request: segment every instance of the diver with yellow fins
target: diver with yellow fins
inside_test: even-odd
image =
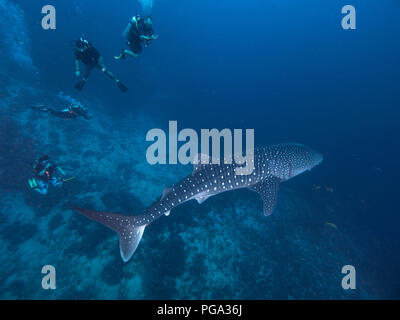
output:
[[[34,166],[35,178],[28,180],[29,185],[34,191],[38,192],[43,195],[47,194],[49,186],[49,183],[55,187],[61,187],[65,181],[66,182],[75,179],[75,177],[65,179],[66,174],[60,167],[54,164],[50,163],[50,156],[44,155],[35,161]]]

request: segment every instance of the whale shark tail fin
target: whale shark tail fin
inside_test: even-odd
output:
[[[141,224],[141,216],[128,216],[114,213],[100,212],[85,209],[70,205],[69,206],[74,210],[94,221],[99,222],[117,233],[120,237],[120,253],[124,262],[128,262],[136,250],[143,235],[146,224]]]

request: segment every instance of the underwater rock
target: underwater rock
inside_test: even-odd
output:
[[[16,223],[8,225],[2,230],[1,235],[7,242],[9,242],[10,246],[14,248],[24,242],[29,240],[30,239],[36,234],[37,230],[38,229],[36,225],[31,223]]]
[[[63,224],[64,220],[62,215],[60,213],[56,213],[51,219],[48,224],[48,228],[49,232],[52,232]]]
[[[29,69],[35,73],[38,72],[32,61],[30,54],[30,43],[31,41],[28,35],[27,27],[24,20],[24,15],[19,5],[11,1],[5,0],[0,0],[0,49],[7,50],[9,55],[11,56],[15,63]]]

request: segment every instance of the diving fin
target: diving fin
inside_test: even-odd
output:
[[[117,81],[117,84],[119,88],[122,92],[126,92],[128,89],[121,81]]]
[[[48,110],[48,108],[44,105],[36,105],[31,107],[33,110],[47,112]]]
[[[76,83],[74,87],[79,91],[81,91],[83,88],[86,82],[85,80],[83,80],[79,81],[78,83]]]
[[[37,187],[37,184],[35,179],[31,179],[29,180],[28,181],[29,185],[32,189]]]

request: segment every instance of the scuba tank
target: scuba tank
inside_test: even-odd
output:
[[[140,19],[140,17],[139,16],[135,16],[130,20],[128,25],[123,33],[123,37],[127,39],[129,39],[130,34],[133,27],[139,28],[138,27],[137,22],[138,24],[138,19]]]
[[[29,186],[33,189],[37,187],[38,187],[38,185],[36,179],[33,178],[33,179],[28,180]]]

